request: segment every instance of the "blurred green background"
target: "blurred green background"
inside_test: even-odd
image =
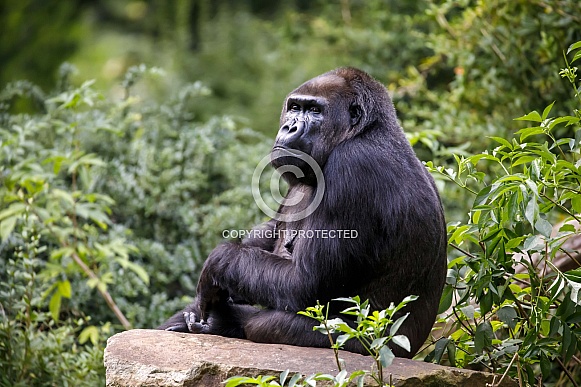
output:
[[[98,292],[107,291],[133,327],[152,328],[186,304],[195,291],[197,273],[208,253],[221,239],[223,229],[243,229],[264,220],[253,201],[249,183],[255,166],[268,151],[275,135],[284,96],[304,81],[339,66],[356,66],[368,72],[388,87],[403,126],[420,159],[446,166],[456,156],[481,151],[491,146],[487,136],[508,136],[520,125],[512,119],[556,101],[555,114],[573,109],[569,84],[557,74],[563,66],[563,51],[581,38],[581,3],[577,0],[492,0],[488,1],[382,0],[289,0],[285,1],[221,0],[130,1],[126,0],[1,0],[0,5],[0,177],[3,183],[0,193],[0,315],[0,385],[62,385],[83,379],[88,385],[103,384],[102,349],[108,336],[124,327]],[[438,180],[449,222],[464,220],[471,201],[459,187]],[[37,212],[14,205],[21,200],[39,206]],[[87,270],[78,267],[79,258],[98,279],[91,279]]]

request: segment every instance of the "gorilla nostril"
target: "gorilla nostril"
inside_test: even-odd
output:
[[[290,134],[294,133],[298,130],[297,126],[293,126],[289,128],[288,133]]]

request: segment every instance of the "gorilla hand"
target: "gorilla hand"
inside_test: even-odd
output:
[[[193,302],[182,311],[177,313],[173,316],[162,326],[159,328],[168,331],[190,333],[208,333],[209,329],[209,325],[207,321],[201,319],[201,311],[199,306],[198,297],[196,297]]]

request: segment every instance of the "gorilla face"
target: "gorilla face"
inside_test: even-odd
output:
[[[296,149],[311,155],[313,144],[316,140],[317,134],[320,134],[328,108],[328,101],[324,98],[315,96],[301,95],[292,95],[287,98],[285,108],[286,112],[284,116],[285,120],[280,129],[276,138],[274,148],[279,147],[285,149]]]
[[[338,144],[354,135],[354,127],[359,122],[360,110],[357,104],[355,91],[350,89],[343,78],[333,75],[323,75],[307,82],[289,94],[285,101],[281,116],[281,126],[275,140],[271,157],[272,165],[278,169],[284,166],[296,166],[303,172],[303,177],[291,176],[287,173],[283,173],[283,177],[292,184],[296,180],[306,184],[313,184],[313,169],[305,160],[305,154],[311,157],[323,169],[330,153]],[[339,86],[343,93],[337,93]],[[347,121],[350,125],[346,126]]]
[[[280,171],[283,177],[291,184],[296,180],[309,184],[314,183],[314,171],[307,161],[308,156],[313,157],[313,149],[318,143],[317,139],[320,135],[324,127],[325,118],[328,113],[328,101],[324,98],[316,96],[298,95],[291,95],[286,99],[284,111],[284,119],[275,141],[271,155],[272,165]],[[283,173],[286,166],[296,166],[301,173]],[[314,161],[321,166],[321,156]]]

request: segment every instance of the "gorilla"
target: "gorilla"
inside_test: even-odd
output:
[[[301,346],[329,347],[328,337],[313,330],[316,321],[296,313],[319,302],[323,304],[340,297],[360,296],[361,300],[368,299],[372,310],[384,309],[410,295],[419,297],[399,312],[410,314],[398,332],[407,336],[411,344],[411,353],[397,346],[391,347],[396,356],[412,358],[427,338],[435,320],[446,274],[446,228],[441,202],[432,178],[415,155],[398,122],[393,104],[385,88],[365,72],[354,68],[339,68],[307,81],[289,94],[284,101],[278,132],[271,155],[271,163],[289,184],[289,190],[275,218],[255,228],[248,238],[218,245],[208,257],[202,269],[193,303],[161,325],[158,329],[242,338],[262,343],[277,343]],[[366,354],[365,349],[354,339],[345,344],[345,350]],[[347,304],[330,302],[329,317],[334,318]],[[316,208],[306,211],[317,197]]]

